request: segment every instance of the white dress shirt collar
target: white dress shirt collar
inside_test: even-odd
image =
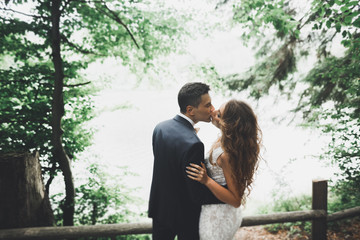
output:
[[[178,115],[190,122],[193,127],[195,124],[191,119],[182,113],[180,112]]]

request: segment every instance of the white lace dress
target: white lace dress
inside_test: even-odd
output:
[[[203,205],[201,211],[199,226],[200,240],[232,240],[236,232],[239,228],[241,224],[242,220],[242,216],[240,207],[236,208],[228,204],[213,204],[209,205]],[[205,161],[206,166],[208,175],[218,183],[221,185],[226,185],[225,177],[224,176],[223,171],[219,166],[210,164],[208,157]],[[213,150],[212,157],[214,163],[223,152],[220,146]]]

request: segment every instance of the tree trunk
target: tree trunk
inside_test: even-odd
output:
[[[61,127],[61,121],[64,114],[63,87],[64,74],[61,55],[60,44],[60,18],[61,14],[60,10],[61,0],[53,0],[51,3],[51,17],[52,21],[51,36],[52,56],[55,72],[55,78],[53,98],[52,109],[52,141],[54,149],[54,159],[58,162],[64,177],[66,195],[63,209],[63,224],[67,226],[73,226],[75,191],[71,168],[70,164],[70,160],[63,147],[62,142],[62,137],[63,131]]]
[[[54,225],[54,218],[47,193],[45,191],[41,173],[41,169],[38,158],[39,158],[39,154],[37,152],[33,154],[29,153],[16,153],[0,154],[0,229],[48,226]]]

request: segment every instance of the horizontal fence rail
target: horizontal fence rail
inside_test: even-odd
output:
[[[242,222],[241,227],[248,226],[253,226],[270,224],[277,223],[291,222],[302,221],[310,221],[312,220],[326,217],[326,212],[322,210],[308,210],[306,211],[296,211],[290,212],[276,213],[263,215],[253,216],[244,217],[243,221]]]
[[[327,180],[313,180],[312,206],[312,210],[287,212],[253,216],[244,216],[241,226],[253,226],[278,223],[304,221],[312,221],[312,239],[317,240],[327,240],[327,223],[331,221],[335,221],[346,218],[360,216],[360,206],[353,208],[341,211],[328,215],[327,210]],[[150,234],[152,231],[152,223],[125,223],[123,224],[110,224],[86,226],[43,227],[17,228],[0,230],[0,240],[20,240],[24,239],[29,240],[35,240],[44,239],[48,240],[59,239],[92,238],[101,237],[110,237],[114,240],[116,236],[139,234]]]
[[[125,223],[123,224],[110,224],[87,226],[75,226],[53,227],[44,227],[22,228],[0,230],[0,239],[15,240],[25,239],[29,240],[42,239],[64,239],[86,237],[110,237],[123,235],[140,234],[150,234],[152,231],[152,223]],[[255,216],[244,216],[241,226],[253,226],[277,223],[304,221],[310,221],[322,218],[326,218],[326,221],[337,221],[346,218],[360,216],[360,206],[346,210],[337,212],[327,216],[325,210],[317,210],[299,211],[279,213],[270,214]]]
[[[340,220],[345,218],[349,218],[353,217],[360,216],[360,207],[354,207],[356,208],[352,208],[344,210],[334,213],[330,215],[328,215],[327,220],[329,222]]]

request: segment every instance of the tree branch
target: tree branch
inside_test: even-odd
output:
[[[230,0],[223,0],[222,2],[218,2],[216,5],[215,9],[217,9],[222,6],[226,4],[228,4],[226,3]]]
[[[66,85],[68,84],[64,84],[64,87],[76,87],[86,85],[91,83],[91,81],[88,81],[88,82],[76,84],[72,84]]]
[[[42,16],[38,16],[25,13],[17,11],[12,9],[6,8],[0,8],[0,10],[13,12],[19,14],[29,17],[36,18],[36,19],[40,19],[44,18]],[[50,19],[49,16],[48,19]]]
[[[49,178],[46,183],[45,185],[45,189],[48,195],[49,193],[50,186],[52,182],[56,175],[56,170],[61,168],[56,167],[56,163],[53,163],[52,167],[50,168],[42,167],[42,169],[49,171]]]
[[[68,40],[68,38],[62,34],[61,35],[61,40],[66,43],[70,46],[74,48],[79,52],[86,55],[91,54],[98,56],[105,57],[107,57],[107,55],[101,54],[99,54],[95,52],[84,49],[79,46]]]
[[[133,35],[125,23],[120,19],[116,13],[109,8],[108,7],[104,1],[103,4],[103,5],[107,10],[113,17],[112,17],[107,13],[98,8],[99,11],[101,11],[111,18],[124,27],[137,47],[138,49],[140,48],[138,44]]]
[[[74,48],[78,51],[83,54],[95,54],[94,52],[83,49],[75,44],[71,42],[67,39],[67,37],[62,34],[61,35],[61,40],[62,40],[70,46]]]

